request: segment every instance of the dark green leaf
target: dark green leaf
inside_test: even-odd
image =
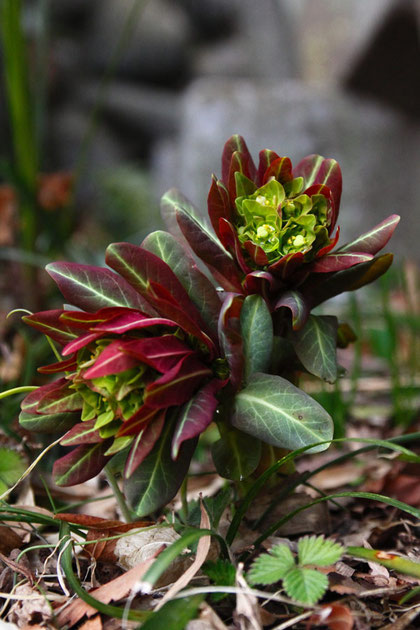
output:
[[[260,460],[261,452],[261,443],[253,437],[242,432],[233,429],[225,432],[219,440],[212,445],[212,457],[217,471],[222,477],[237,480],[242,480],[248,477],[256,468]]]
[[[244,365],[244,376],[246,383],[255,372],[264,372],[268,371],[270,364],[273,346],[273,328],[272,317],[264,299],[260,296],[256,294],[245,297],[240,316],[241,333],[243,342],[243,352],[245,360]]]
[[[173,437],[173,423],[167,422],[159,439],[150,453],[143,461],[139,467],[124,483],[124,490],[131,507],[139,517],[148,515],[167,503],[173,498],[180,486],[188,470],[191,458],[196,446],[196,440],[188,440],[181,446],[179,455],[176,461],[172,460],[171,453],[171,445]]]
[[[337,364],[336,357],[337,335],[337,329],[338,325],[337,318],[333,316],[320,316],[310,315],[307,322],[303,328],[293,333],[292,337],[292,341],[296,353],[299,359],[308,372],[317,376],[328,382],[332,383],[336,381],[337,377]]]
[[[289,449],[295,449],[318,442],[332,439],[333,433],[333,423],[331,417],[318,403],[305,393],[280,376],[256,373],[253,377],[251,383],[236,395],[232,424],[237,428],[272,445]],[[315,447],[314,451],[326,450],[327,444]]]
[[[75,413],[71,412],[51,414],[43,414],[29,413],[22,411],[19,417],[19,422],[22,427],[28,431],[51,434],[57,433],[61,433],[68,430],[80,421],[80,413]]]

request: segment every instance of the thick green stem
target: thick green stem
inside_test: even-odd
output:
[[[384,566],[389,569],[415,577],[420,578],[420,563],[416,562],[404,557],[398,556],[394,554],[382,551],[360,547],[348,547],[346,550],[346,554],[356,558],[361,558],[371,562],[376,562]]]
[[[188,482],[188,476],[185,476],[180,489],[181,501],[182,505],[181,510],[182,517],[185,523],[187,523],[189,511],[187,498]]]
[[[127,504],[124,496],[120,489],[118,484],[110,467],[107,465],[104,470],[109,484],[113,492],[118,504],[124,519],[128,523],[133,521],[132,513]]]
[[[12,395],[26,393],[33,391],[39,388],[37,387],[39,386],[20,386],[22,387],[17,387],[7,390],[0,392],[0,399],[2,399]]]

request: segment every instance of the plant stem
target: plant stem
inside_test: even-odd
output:
[[[186,475],[183,481],[180,489],[181,501],[182,505],[181,509],[182,517],[185,523],[187,522],[188,518],[189,511],[187,498],[188,480],[188,476]]]
[[[129,523],[133,521],[132,514],[126,502],[123,494],[121,491],[113,473],[109,465],[106,465],[104,469],[108,482],[113,492],[125,521]]]
[[[5,398],[12,395],[30,392],[35,390],[38,389],[38,386],[20,386],[22,387],[17,387],[7,390],[0,392],[0,399]]]

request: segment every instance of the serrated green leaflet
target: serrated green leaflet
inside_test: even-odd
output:
[[[318,571],[311,569],[294,568],[286,574],[283,581],[283,585],[288,595],[292,598],[303,603],[310,604],[316,603],[324,594],[328,587],[328,580],[326,576]]]
[[[332,540],[326,539],[322,536],[307,536],[300,539],[298,543],[298,553],[299,563],[302,565],[310,564],[320,566],[328,566],[338,561],[344,552],[344,547]]]
[[[273,329],[272,318],[264,299],[260,296],[256,294],[246,297],[241,310],[240,319],[241,332],[243,341],[243,352],[245,360],[244,365],[244,376],[246,383],[250,376],[256,372],[264,372],[268,370],[270,364],[273,346]]]
[[[170,501],[176,493],[187,473],[191,458],[196,446],[196,440],[189,440],[183,443],[180,450],[179,458],[175,461],[171,458],[171,446],[173,435],[173,423],[167,422],[159,439],[150,453],[143,461],[139,467],[124,483],[125,494],[132,508],[139,517],[148,515]]]
[[[239,481],[248,477],[256,468],[260,460],[261,450],[261,443],[257,440],[249,435],[234,429],[223,434],[221,438],[212,445],[212,457],[218,474],[225,478]]]
[[[332,383],[336,381],[337,377],[336,345],[337,337],[337,318],[332,316],[318,316],[310,315],[306,324],[302,329],[293,333],[292,342],[296,353],[303,366],[312,374],[319,377],[328,382]]]
[[[261,554],[254,562],[247,576],[251,584],[271,584],[283,579],[287,572],[291,569],[295,567],[295,560],[289,548],[285,545],[277,545],[272,548],[268,554]]]
[[[255,373],[251,383],[236,395],[232,424],[237,428],[272,445],[289,449],[294,449],[333,438],[333,425],[331,417],[316,401],[285,379],[279,376]],[[316,446],[311,452],[317,452],[326,449],[328,444]]]

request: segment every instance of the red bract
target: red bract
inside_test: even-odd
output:
[[[332,252],[338,241],[340,228],[336,226],[341,198],[342,182],[340,167],[334,159],[326,159],[318,155],[307,156],[294,168],[289,157],[282,157],[270,150],[261,150],[257,169],[243,137],[233,135],[225,145],[222,157],[222,178],[213,177],[208,197],[209,217],[216,237],[212,235],[190,203],[176,191],[169,191],[162,200],[163,212],[171,227],[180,230],[192,249],[207,265],[218,283],[227,291],[248,295],[258,293],[266,299],[272,310],[285,306],[292,310],[295,319],[302,327],[312,307],[342,291],[351,290],[372,281],[386,271],[393,258],[389,255],[374,257],[389,240],[399,220],[398,215],[392,215],[371,230],[350,243]],[[306,311],[306,317],[296,318],[296,310]],[[299,292],[291,299],[290,291]],[[294,300],[301,303],[291,305]]]
[[[104,268],[65,263],[56,263],[48,266],[48,270],[69,302],[81,310],[58,310],[42,312],[24,318],[25,322],[45,333],[62,347],[63,360],[39,369],[45,373],[58,373],[61,378],[32,392],[23,400],[20,421],[25,428],[41,432],[67,431],[60,443],[76,448],[55,463],[53,473],[58,485],[73,485],[96,475],[112,456],[130,446],[125,465],[125,476],[129,478],[151,452],[170,424],[171,454],[175,460],[186,441],[193,442],[212,420],[218,402],[216,395],[227,382],[229,371],[228,363],[220,354],[217,334],[210,325],[218,318],[220,307],[218,296],[210,283],[194,266],[185,276],[187,290],[167,264],[146,249],[123,243],[111,245],[106,260],[120,275]],[[205,305],[195,306],[196,297],[190,283],[192,276],[204,287],[208,299]]]

